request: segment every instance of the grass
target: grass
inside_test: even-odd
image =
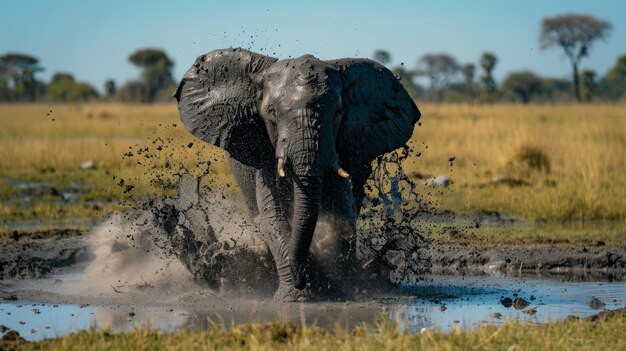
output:
[[[33,343],[13,343],[0,341],[0,349],[4,345],[7,350],[15,346],[22,350],[162,350],[298,350],[420,350],[425,349],[464,350],[618,350],[626,348],[626,340],[622,337],[626,326],[626,314],[622,313],[616,316],[595,321],[585,320],[568,320],[542,325],[522,324],[511,320],[500,327],[488,325],[467,331],[454,330],[447,333],[432,331],[414,333],[400,330],[397,325],[385,319],[372,328],[358,327],[350,331],[340,327],[330,330],[307,326],[297,327],[280,322],[234,326],[229,330],[216,326],[207,331],[177,331],[166,333],[144,328],[121,334],[112,334],[108,331],[98,330],[83,331],[59,338]]]
[[[618,245],[626,243],[626,108],[622,105],[573,105],[517,105],[474,106],[470,105],[421,105],[423,120],[409,144],[415,150],[403,167],[420,185],[419,192],[437,208],[468,215],[484,212],[496,212],[528,219],[531,223],[548,221],[549,226],[535,225],[518,228],[483,228],[473,231],[479,236],[509,240],[509,236],[497,235],[503,231],[529,241],[544,241],[556,234],[558,241],[570,242],[601,240]],[[194,165],[200,161],[211,161],[211,181],[222,184],[233,183],[222,151],[195,139],[182,127],[174,104],[153,105],[86,104],[82,105],[0,105],[0,232],[11,232],[18,222],[35,221],[40,226],[53,225],[66,219],[94,218],[107,212],[125,209],[119,202],[132,197],[147,197],[169,191],[167,185],[181,164],[195,172],[202,171]],[[442,175],[450,176],[454,183],[448,188],[432,188],[426,185],[423,177]],[[80,169],[81,163],[90,160],[96,162],[97,169]],[[575,222],[575,231],[557,223]],[[130,150],[132,157],[122,156]],[[125,193],[129,184],[134,187]]]
[[[423,126],[417,130],[411,145],[423,155],[409,167],[409,171],[432,175],[447,174],[456,183],[451,187],[433,194],[439,207],[461,213],[474,213],[484,211],[495,211],[505,214],[516,214],[526,218],[563,221],[570,220],[615,220],[623,223],[626,218],[626,123],[626,109],[620,105],[578,105],[532,106],[510,105],[480,106],[456,105],[427,105],[422,108],[424,116]],[[530,184],[526,186],[495,185],[491,182],[496,177],[522,180]],[[456,156],[452,167],[448,161],[449,156]]]

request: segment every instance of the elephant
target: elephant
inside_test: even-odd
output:
[[[372,171],[372,161],[381,155],[406,145],[421,114],[416,104],[393,73],[383,66],[369,59],[350,58],[325,61],[310,55],[281,60],[239,48],[215,50],[200,56],[184,75],[173,95],[177,102],[180,117],[187,130],[196,137],[225,150],[231,170],[245,200],[251,217],[255,219],[274,259],[279,279],[275,299],[286,301],[300,301],[312,298],[311,242],[320,216],[329,214],[344,238],[335,264],[341,265],[350,260],[358,260],[354,244],[357,220],[365,195],[364,186]]]

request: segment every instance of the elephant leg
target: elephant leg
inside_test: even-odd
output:
[[[275,262],[279,279],[279,285],[274,298],[281,301],[301,301],[310,299],[310,294],[308,289],[299,290],[294,287],[293,279],[290,266],[288,245],[291,229],[287,220],[288,214],[285,204],[289,198],[290,193],[282,180],[277,180],[276,172],[272,169],[261,169],[256,174],[256,198],[259,215],[257,221],[269,247]]]
[[[258,216],[259,212],[256,199],[256,174],[258,170],[251,166],[245,165],[233,158],[229,156],[228,161],[233,175],[241,191],[249,212],[252,218]]]

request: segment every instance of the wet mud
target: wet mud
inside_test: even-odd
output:
[[[429,248],[431,268],[430,273],[441,275],[466,275],[532,277],[547,277],[563,279],[570,281],[626,281],[626,249],[618,247],[601,247],[593,246],[583,247],[563,245],[526,245],[504,246],[484,248],[478,245],[458,244],[437,244]],[[16,240],[10,239],[0,241],[0,280],[13,280],[42,278],[81,266],[86,266],[94,258],[89,239],[75,234],[67,237],[46,233],[41,235]],[[203,271],[201,265],[191,269],[200,278],[205,275],[215,283],[218,276],[226,278],[225,272],[218,273]],[[251,253],[251,257],[263,257],[262,266],[269,267],[265,277],[272,277],[271,268],[264,253],[259,256],[255,253]],[[265,283],[260,285],[270,290],[274,285]],[[194,255],[188,255],[182,259],[193,260]],[[236,256],[238,248],[228,255]]]

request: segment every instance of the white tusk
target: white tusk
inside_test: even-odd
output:
[[[346,178],[346,179],[350,177],[349,173],[348,173],[343,169],[341,167],[339,168],[338,168],[337,172],[340,177],[345,178]]]
[[[280,177],[285,177],[284,164],[284,159],[281,157],[279,157],[277,163],[277,172]]]

